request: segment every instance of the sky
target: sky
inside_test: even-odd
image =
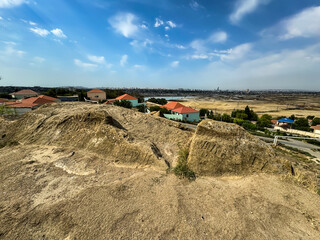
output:
[[[170,88],[203,89],[258,90],[271,89],[320,90],[320,0],[148,0],[0,0],[0,85],[60,87],[60,86],[109,87]]]

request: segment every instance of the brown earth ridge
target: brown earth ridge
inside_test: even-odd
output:
[[[187,129],[179,123],[115,106],[97,105],[78,103],[64,103],[45,106],[26,114],[16,121],[0,120],[0,239],[320,239],[320,198],[315,192],[319,172],[309,171],[296,165],[288,155],[281,154],[269,145],[259,140],[237,125],[207,120],[201,122],[195,132]],[[180,149],[187,149],[189,153],[187,161],[189,168],[195,172],[197,177],[195,181],[179,178],[166,169],[176,167]]]

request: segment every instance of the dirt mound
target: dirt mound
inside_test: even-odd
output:
[[[241,127],[235,124],[231,124],[227,123],[210,120],[205,120],[200,123],[192,140],[188,160],[189,167],[199,175],[217,175],[228,174],[243,175],[258,172],[262,172],[282,173],[290,171],[290,166],[289,162],[278,159],[274,151],[271,146],[250,134]]]
[[[22,144],[32,144],[65,147],[74,149],[74,151],[83,150],[103,156],[107,160],[117,162],[144,166],[149,165],[160,167],[164,169],[175,159],[179,148],[183,147],[191,136],[191,132],[185,131],[178,128],[179,125],[164,119],[157,118],[131,110],[119,107],[106,105],[97,105],[78,103],[68,103],[64,104],[54,104],[42,107],[25,115],[20,119],[10,125],[0,143],[4,144],[8,141],[15,142]]]

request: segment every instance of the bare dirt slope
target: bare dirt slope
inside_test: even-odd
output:
[[[241,127],[235,124],[228,124],[221,122],[210,120],[204,120],[199,124],[195,133],[192,139],[188,161],[189,166],[199,175],[208,175],[215,176],[224,174],[241,175],[259,172],[280,173],[287,173],[291,171],[291,165],[289,161],[286,161],[276,156],[274,149],[269,145],[249,133]]]
[[[166,173],[165,160],[170,164],[177,156],[178,150],[189,146],[194,137],[192,132],[184,130],[177,124],[155,117],[116,107],[80,104],[59,104],[43,107],[0,129],[0,220],[0,239],[320,239],[320,199],[318,195],[286,180],[288,175],[282,174],[273,175],[259,172],[243,172],[237,176],[230,173],[215,177],[197,175],[197,179],[191,182]]]

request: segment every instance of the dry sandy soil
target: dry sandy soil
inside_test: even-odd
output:
[[[218,140],[214,140],[210,134],[206,137],[204,129],[196,133],[186,130],[178,124],[156,117],[117,107],[82,104],[54,104],[50,106],[45,106],[26,115],[21,119],[12,123],[1,121],[0,134],[0,218],[0,239],[320,239],[320,198],[312,189],[310,182],[301,183],[304,165],[300,170],[296,165],[300,158],[296,158],[291,165],[295,172],[294,177],[291,172],[276,173],[260,171],[252,162],[252,170],[219,174],[212,172],[211,176],[198,174],[194,182],[166,172],[168,165],[174,165],[180,148],[192,147],[191,152],[195,153],[203,149],[208,154],[207,164],[215,165],[213,161],[221,152],[213,150],[215,141],[223,141],[222,131]],[[263,156],[258,151],[268,150],[268,155],[281,157],[268,146],[254,139],[258,143],[250,145],[251,156]],[[239,139],[238,150],[245,146],[248,136],[238,127],[234,136]],[[236,168],[242,169],[247,163],[247,159],[238,159],[231,163]],[[215,127],[216,132],[228,128],[231,135],[234,124]],[[279,165],[279,169],[283,168],[281,161],[273,161],[272,165]],[[235,152],[226,148],[224,152],[232,156]]]
[[[260,115],[266,114],[270,114],[274,117],[285,116],[289,117],[293,114],[298,117],[306,117],[310,115],[313,116],[320,117],[320,95],[293,95],[286,96],[272,95],[270,96],[263,96],[254,99],[250,96],[244,96],[240,98],[232,97],[225,98],[215,97],[209,98],[211,97],[185,99],[183,100],[185,105],[198,109],[205,108],[210,109],[219,113],[226,113],[230,114],[234,109],[244,109],[247,105]]]

